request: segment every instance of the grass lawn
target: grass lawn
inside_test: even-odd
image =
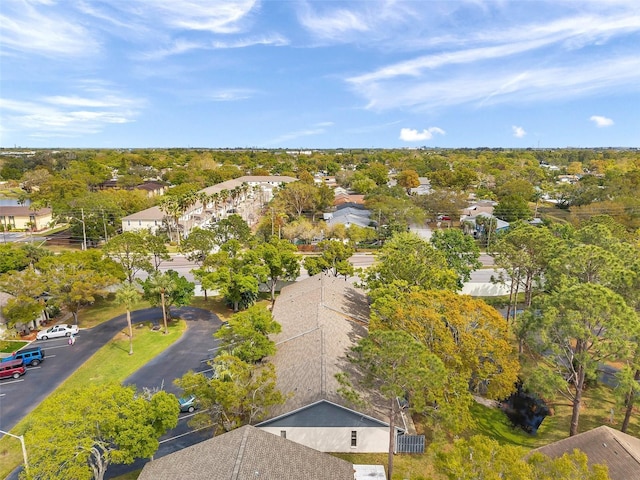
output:
[[[28,344],[28,342],[22,341],[6,340],[2,340],[0,343],[0,353],[11,353],[16,351],[20,349]]]
[[[120,382],[144,365],[175,342],[182,335],[186,328],[186,323],[181,320],[171,322],[169,326],[169,333],[165,335],[159,331],[153,331],[149,328],[142,328],[134,330],[134,355],[128,356],[129,342],[127,335],[120,333],[97,352],[55,391],[58,392],[81,388],[89,382],[97,383]],[[23,461],[19,440],[6,436],[0,440],[0,478],[4,478]],[[29,424],[32,414],[28,414],[11,432],[17,434],[23,434]],[[33,411],[39,410],[40,406]]]

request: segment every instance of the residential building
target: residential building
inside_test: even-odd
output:
[[[611,480],[640,480],[640,439],[604,425],[593,429],[564,439],[533,450],[529,453],[540,452],[552,458],[560,457],[566,453],[572,453],[576,448],[587,455],[589,464],[605,464],[608,468]]]
[[[309,448],[279,436],[275,436],[248,425],[148,462],[137,479],[142,480],[250,480],[257,479],[290,480],[355,480],[354,466],[349,462]]]
[[[52,209],[47,207],[36,210],[32,210],[29,206],[19,205],[17,206],[0,206],[0,228],[6,231],[14,230],[23,231],[29,230],[36,231],[48,229],[52,221]]]
[[[287,399],[284,404],[272,408],[268,419],[255,426],[276,435],[289,439],[320,451],[360,453],[371,452],[387,452],[389,443],[388,402],[376,392],[361,391],[366,406],[356,409],[337,392],[341,385],[336,378],[337,373],[350,373],[356,376],[355,368],[347,358],[348,350],[367,334],[369,308],[366,294],[355,286],[353,279],[338,278],[325,274],[319,274],[284,287],[273,308],[273,317],[282,327],[281,332],[273,337],[278,352],[269,360],[276,366],[277,386]],[[395,434],[414,430],[410,419],[403,416]]]

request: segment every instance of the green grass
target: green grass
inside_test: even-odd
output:
[[[81,310],[78,315],[78,323],[81,328],[90,328],[100,324],[113,318],[126,313],[125,307],[114,302],[115,295],[113,293],[104,298],[98,297],[94,304]],[[150,308],[149,302],[141,301],[133,305],[132,311],[148,308]]]
[[[134,330],[134,355],[128,356],[129,340],[127,336],[121,333],[99,350],[57,389],[55,393],[81,388],[89,382],[98,383],[121,382],[131,374],[150,361],[176,341],[182,335],[186,328],[186,323],[182,320],[172,321],[169,327],[169,332],[166,336],[160,331],[154,331],[146,326]],[[4,478],[22,462],[20,443],[16,439],[6,436],[0,440],[0,478]],[[30,422],[33,414],[42,407],[38,406],[13,429],[13,433],[22,435]]]
[[[11,353],[16,351],[20,349],[29,343],[24,341],[4,340],[0,340],[0,353]]]

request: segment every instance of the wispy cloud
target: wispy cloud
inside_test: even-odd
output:
[[[224,89],[216,90],[204,95],[204,98],[207,98],[213,101],[220,102],[234,101],[245,100],[251,98],[256,94],[255,90],[248,89],[234,88]]]
[[[289,40],[280,34],[271,34],[269,35],[257,36],[225,41],[216,41],[212,42],[212,47],[216,49],[221,49],[244,48],[258,45],[281,46],[285,46],[289,44]]]
[[[150,14],[156,19],[166,25],[176,29],[206,31],[221,34],[236,33],[243,30],[241,24],[259,3],[255,0],[227,0],[223,2],[215,2],[192,0],[155,0],[151,3],[147,0],[136,0],[131,7],[138,11],[144,11],[146,16]]]
[[[437,127],[430,127],[427,129],[423,129],[421,132],[415,129],[405,128],[401,128],[399,139],[408,142],[413,142],[420,141],[429,140],[433,138],[434,134],[444,135],[445,131]]]
[[[57,95],[28,100],[16,100],[4,98],[0,99],[0,107],[8,125],[7,132],[11,129],[29,129],[31,137],[70,137],[100,133],[108,124],[122,124],[134,121],[145,101],[127,97],[90,83],[81,85],[82,95]]]
[[[513,127],[512,125],[512,132],[514,137],[518,138],[522,138],[527,135],[527,133],[523,127],[514,125]]]
[[[92,36],[91,32],[71,17],[62,15],[55,10],[49,8],[48,2],[9,0],[3,0],[0,16],[0,39],[3,55],[19,52],[27,52],[47,57],[75,57],[93,54],[100,50],[101,46],[98,40]]]
[[[386,82],[372,82],[359,85],[353,90],[368,101],[367,108],[382,110],[398,108],[411,108],[419,110],[464,104],[473,104],[477,106],[496,104],[508,102],[521,103],[573,98],[598,92],[614,91],[622,85],[638,91],[640,83],[640,57],[634,56],[601,61],[595,60],[572,64],[568,63],[552,68],[522,69],[517,65],[498,67],[485,71],[478,70],[472,74],[462,73],[440,80],[433,80],[429,77],[412,79],[398,79]]]
[[[611,126],[615,123],[614,122],[611,118],[609,118],[602,116],[596,115],[590,116],[590,120],[594,122],[596,126],[600,128],[605,127]]]

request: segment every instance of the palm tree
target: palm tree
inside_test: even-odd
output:
[[[151,290],[155,293],[160,295],[161,304],[163,316],[164,332],[166,334],[168,333],[167,314],[166,299],[166,295],[170,295],[174,290],[176,286],[174,280],[169,274],[157,272],[150,277],[151,286]]]
[[[133,355],[133,337],[131,317],[131,308],[142,298],[140,293],[133,284],[125,283],[116,293],[116,302],[121,305],[124,305],[126,309],[126,315],[128,327],[130,344],[129,355]]]
[[[178,225],[178,220],[180,216],[180,205],[175,196],[164,196],[159,205],[160,210],[166,215],[168,216],[171,221],[167,223],[169,230],[169,235],[171,238],[171,224],[175,227],[177,234],[177,239],[178,245],[180,242],[180,237]]]

